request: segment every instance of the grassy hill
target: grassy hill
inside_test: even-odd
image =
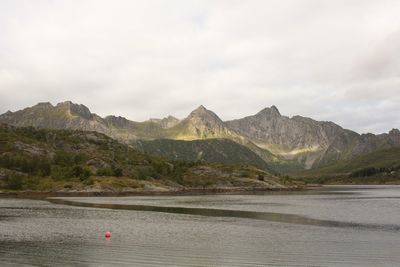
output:
[[[249,165],[235,165],[213,164],[201,162],[186,162],[174,160],[167,160],[163,158],[142,153],[103,134],[94,132],[54,129],[37,129],[30,127],[19,128],[2,124],[0,128],[0,190],[30,190],[45,191],[96,190],[100,191],[109,190],[174,190],[191,187],[239,187],[248,186],[264,188],[284,188],[289,182],[275,176],[268,172]]]
[[[300,172],[292,175],[297,178],[310,182],[325,183],[371,183],[375,184],[386,183],[400,183],[400,148],[392,148],[390,149],[380,150],[348,160],[344,160],[328,166],[307,171]]]

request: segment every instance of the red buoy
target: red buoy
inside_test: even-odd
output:
[[[107,238],[110,238],[111,236],[111,234],[108,230],[105,234],[106,239]]]

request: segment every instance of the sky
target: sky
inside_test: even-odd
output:
[[[170,115],[183,118],[200,104],[217,113],[224,121],[254,114],[266,107],[276,105],[282,114],[287,116],[300,115],[320,120],[332,121],[346,128],[362,133],[381,133],[400,126],[400,0],[240,0],[179,0],[78,0],[55,1],[51,0],[0,0],[0,113],[17,110],[43,102],[57,103],[67,100],[86,105],[91,111],[100,115],[120,115],[132,120],[141,121],[151,118],[161,118]]]

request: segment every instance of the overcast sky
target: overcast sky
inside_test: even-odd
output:
[[[321,120],[329,120],[359,132],[381,133],[400,126],[400,0],[259,0],[230,0],[194,1],[186,0],[100,1],[68,0],[62,1],[0,0],[0,112],[13,111],[42,102],[57,103],[66,100],[84,104],[99,115],[119,115],[138,121],[156,117],[164,117],[170,114],[182,118],[201,104],[214,111],[225,120],[251,115],[268,106],[276,105],[285,116],[302,115]]]

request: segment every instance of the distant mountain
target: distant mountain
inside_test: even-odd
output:
[[[59,129],[68,129],[90,131],[94,131],[105,134],[116,139],[123,141],[127,141],[142,138],[147,138],[148,134],[155,138],[158,135],[163,136],[162,132],[165,130],[165,125],[161,121],[163,120],[155,121],[135,122],[119,116],[108,116],[103,118],[93,113],[85,106],[66,101],[58,104],[54,106],[49,103],[40,103],[34,106],[15,112],[10,112],[0,115],[0,122],[1,122],[21,127],[26,126],[32,126],[40,128]]]
[[[48,102],[44,103],[40,103],[34,106],[15,112],[8,112],[0,116],[1,122],[7,123],[16,126],[33,126],[41,128],[74,129],[87,130],[91,130],[103,133],[109,133],[109,129],[104,123],[103,119],[95,114],[92,114],[86,106],[75,104],[69,101],[65,101],[54,106]]]
[[[222,138],[226,138],[238,141],[243,138],[240,135],[225,126],[224,122],[213,112],[209,110],[202,106],[200,106],[190,113],[189,116],[170,129],[169,130],[169,137],[179,140],[196,140],[203,139]]]
[[[239,119],[224,122],[213,112],[201,106],[194,110],[185,118],[180,120],[171,116],[163,119],[152,119],[142,122],[131,121],[123,117],[115,116],[108,116],[103,118],[91,112],[87,107],[67,101],[54,106],[49,103],[40,103],[32,107],[14,112],[10,112],[0,115],[0,122],[18,126],[32,126],[42,128],[70,129],[100,132],[128,144],[136,144],[143,142],[143,151],[163,155],[171,158],[176,157],[186,160],[192,160],[200,153],[207,154],[207,160],[218,162],[241,158],[232,154],[232,144],[225,141],[219,141],[211,142],[206,140],[217,139],[231,140],[241,146],[236,146],[237,153],[244,153],[244,147],[250,150],[265,162],[271,168],[283,172],[314,168],[328,165],[341,160],[349,159],[378,150],[394,147],[400,147],[400,130],[394,129],[386,134],[377,135],[371,134],[360,134],[343,128],[332,122],[317,121],[306,117],[296,116],[290,118],[280,114],[279,110],[274,106],[262,110],[254,115]],[[168,142],[164,139],[175,140],[183,140],[190,143]],[[211,153],[220,153],[219,156],[211,156]],[[251,157],[245,157],[244,162],[248,162]],[[154,149],[157,143],[161,148]],[[258,164],[258,160],[254,159],[254,164]]]
[[[361,135],[353,131],[347,130],[332,122],[322,122],[299,116],[295,116],[291,118],[281,115],[276,106],[270,108],[266,108],[255,115],[236,120],[227,121],[226,125],[255,143],[256,145],[284,158],[288,160],[296,160],[304,165],[307,169],[314,167],[327,165],[341,159],[346,159],[381,149],[400,146],[400,132],[395,129],[388,134],[377,135],[369,134],[365,134]]]

